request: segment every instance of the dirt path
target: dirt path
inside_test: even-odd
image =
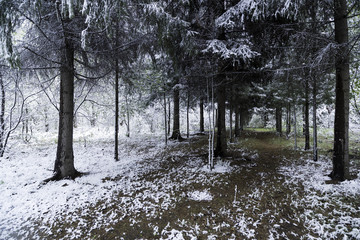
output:
[[[194,138],[191,143],[183,143],[181,151],[183,155],[177,155],[179,146],[172,150],[172,157],[168,157],[161,170],[152,172],[144,176],[144,180],[149,181],[164,177],[178,184],[179,188],[172,193],[176,196],[175,205],[166,211],[159,208],[155,210],[159,212],[155,217],[149,218],[142,214],[137,215],[138,223],[133,225],[121,224],[121,228],[114,226],[115,231],[113,236],[126,232],[125,239],[139,238],[156,239],[165,236],[169,238],[176,237],[190,239],[194,236],[198,239],[207,239],[212,236],[218,239],[267,239],[271,238],[280,239],[296,239],[304,235],[305,229],[300,217],[301,210],[292,204],[301,199],[302,189],[298,186],[291,186],[284,184],[284,176],[276,171],[286,158],[292,157],[293,153],[290,149],[285,150],[276,141],[277,137],[272,133],[254,133],[248,132],[238,142],[230,147],[228,160],[236,170],[230,173],[205,173],[187,172],[192,165],[191,161],[202,156],[202,162],[206,161],[206,136]],[[189,192],[200,191],[208,190],[213,197],[211,201],[197,201],[189,199]],[[154,235],[154,226],[159,230]]]

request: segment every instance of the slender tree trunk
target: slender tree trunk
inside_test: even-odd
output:
[[[118,59],[115,59],[115,133],[114,138],[115,136],[115,141],[114,157],[115,161],[119,161],[119,138],[118,140],[119,134],[119,72]]]
[[[235,137],[240,137],[240,115],[239,106],[236,105],[235,110]]]
[[[209,81],[207,80],[207,93],[209,108],[208,106],[209,125],[209,137],[208,141],[209,141],[208,147],[209,145],[208,152],[208,161],[210,170],[212,170],[214,167],[214,140],[215,130],[214,111],[214,93],[213,82],[212,80],[211,95],[211,103],[210,100],[210,90]]]
[[[164,126],[165,140],[165,144],[167,147],[168,139],[167,124],[167,110],[166,103],[167,105],[166,100],[166,95],[165,91],[163,96],[164,106]]]
[[[23,121],[22,136],[23,140],[25,143],[29,143],[30,139],[29,132],[29,114],[27,106],[24,111]]]
[[[93,103],[91,104],[92,110],[92,112],[90,122],[91,127],[95,127],[96,125],[96,117],[95,104]]]
[[[221,157],[225,156],[227,148],[226,131],[225,118],[226,108],[225,104],[226,98],[226,94],[225,87],[222,83],[221,85],[217,87],[217,100],[218,104],[217,119],[217,139],[215,152],[215,156],[217,156]]]
[[[313,77],[313,160],[316,161],[318,160],[318,156],[317,141],[317,101],[316,97],[317,91],[317,86],[316,77]]]
[[[129,107],[128,94],[127,92],[125,96],[126,112],[127,122],[126,126],[127,128],[126,137],[130,137],[130,112]]]
[[[286,113],[286,135],[288,139],[291,132],[291,106],[290,102],[288,102],[286,110],[287,110]]]
[[[305,145],[304,149],[307,150],[311,149],[310,148],[310,141],[309,124],[309,82],[308,77],[306,77],[305,86],[305,96],[304,113],[304,127],[305,141]]]
[[[200,132],[203,133],[204,131],[204,100],[202,96],[200,99]]]
[[[74,113],[74,49],[66,42],[62,55],[62,65],[60,68],[60,100],[59,119],[59,123],[57,151],[54,169],[55,176],[52,178],[56,180],[66,178],[74,178],[79,175],[79,172],[75,169],[74,165],[73,142],[73,135]]]
[[[0,113],[0,157],[3,157],[4,152],[5,148],[4,144],[5,132],[5,102],[6,100],[3,78],[0,72],[0,77],[1,99],[1,103],[0,108],[1,106]]]
[[[263,128],[266,128],[267,127],[268,119],[267,111],[265,110],[263,114]]]
[[[296,106],[294,103],[294,109],[293,113],[294,119],[294,149],[297,150],[297,123],[296,110]]]
[[[178,140],[182,140],[182,138],[180,132],[180,99],[179,88],[177,87],[175,87],[173,91],[173,100],[174,104],[173,109],[174,113],[173,114],[173,130],[172,134],[171,139]],[[178,83],[178,80],[175,82]]]
[[[189,116],[190,104],[190,94],[188,89],[187,98],[187,114],[186,112],[187,116],[187,138],[189,138],[190,124]]]
[[[171,129],[171,102],[169,97],[168,100],[168,123],[167,125],[168,129],[168,135],[170,135]]]
[[[44,116],[45,128],[45,132],[49,132],[49,128],[48,115],[47,107],[45,107],[44,112]]]
[[[349,82],[350,78],[349,69],[349,50],[347,46],[348,40],[347,8],[347,0],[334,0],[334,4],[335,8],[334,12],[335,26],[335,39],[338,44],[338,50],[335,61],[336,73],[336,87],[335,91],[336,95],[335,106],[334,140],[333,169],[330,176],[333,180],[339,180],[341,181],[350,178],[349,167],[349,138],[348,134],[349,122]]]
[[[281,137],[282,135],[282,111],[281,107],[276,107],[275,113],[276,117],[276,131]]]

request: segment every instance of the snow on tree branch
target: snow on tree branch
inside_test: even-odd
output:
[[[306,3],[302,0],[240,0],[237,4],[229,8],[226,12],[216,19],[216,26],[221,27],[233,28],[237,25],[242,25],[246,17],[254,21],[267,17],[272,16],[279,17],[277,16],[292,17],[296,17],[298,14],[300,5]]]
[[[227,44],[223,41],[216,39],[212,40],[207,41],[208,45],[207,48],[202,51],[202,52],[207,53],[211,53],[220,55],[223,59],[236,58],[240,58],[246,62],[251,59],[255,57],[261,55],[255,51],[251,50],[249,43],[244,40],[233,41]]]
[[[157,19],[164,19],[170,24],[174,25],[178,24],[186,27],[190,26],[190,23],[181,19],[177,16],[173,16],[166,11],[166,8],[167,6],[165,2],[151,2],[153,3],[145,4],[143,5],[145,9],[146,10],[147,10],[149,14],[153,14],[155,15]]]

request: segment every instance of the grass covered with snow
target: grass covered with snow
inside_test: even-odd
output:
[[[322,156],[316,164],[310,160],[310,154],[306,152],[295,152],[282,144],[285,140],[268,133],[249,133],[230,146],[229,157],[221,160],[217,159],[214,171],[207,167],[207,136],[195,136],[188,140],[180,143],[172,142],[166,147],[160,138],[121,139],[120,147],[120,162],[115,162],[113,158],[113,144],[103,139],[77,141],[74,146],[75,154],[75,167],[86,175],[74,180],[65,180],[43,184],[43,180],[51,176],[55,157],[56,143],[27,144],[19,145],[0,160],[0,239],[280,239],[360,239],[360,175],[359,160],[352,161],[352,172],[356,179],[338,183],[330,183],[325,175],[331,171],[330,156]]]

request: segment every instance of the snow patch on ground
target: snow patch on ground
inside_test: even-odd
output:
[[[120,148],[120,162],[114,162],[112,144],[101,144],[88,142],[85,148],[82,143],[74,143],[75,161],[76,170],[87,174],[73,181],[69,180],[64,180],[56,182],[50,182],[44,185],[42,181],[52,176],[52,172],[56,150],[56,146],[28,145],[22,145],[17,153],[13,152],[0,159],[0,239],[18,239],[17,235],[26,237],[34,226],[34,222],[29,220],[42,218],[42,222],[54,222],[59,216],[64,214],[74,218],[76,212],[87,208],[101,200],[110,202],[113,194],[118,191],[133,192],[135,183],[130,184],[131,179],[136,178],[137,173],[149,171],[154,165],[150,165],[145,168],[138,167],[144,159],[154,157],[160,148],[153,142],[147,142],[143,144],[145,140],[124,140]],[[133,210],[146,208],[137,202],[127,202],[124,197],[124,204],[132,205]],[[137,149],[128,147],[134,144],[141,146],[151,146],[142,152]],[[122,177],[121,184],[111,181],[103,180],[117,177],[120,173]],[[159,194],[153,198],[167,197]],[[165,200],[162,207],[166,207],[167,202]]]
[[[305,198],[293,204],[304,206],[304,211],[302,216],[305,220],[305,226],[324,239],[336,239],[341,237],[344,239],[360,239],[360,201],[355,201],[351,199],[359,200],[360,194],[360,170],[357,174],[357,178],[334,184],[329,182],[331,179],[325,175],[331,172],[332,160],[325,156],[321,156],[316,163],[310,159],[302,159],[295,163],[280,168],[280,172],[287,176],[286,180],[287,184],[301,184],[304,186]],[[309,235],[309,239],[316,239],[316,237]]]
[[[210,193],[208,189],[204,190],[201,191],[197,190],[188,193],[189,199],[196,201],[211,201],[213,198],[212,194]]]

